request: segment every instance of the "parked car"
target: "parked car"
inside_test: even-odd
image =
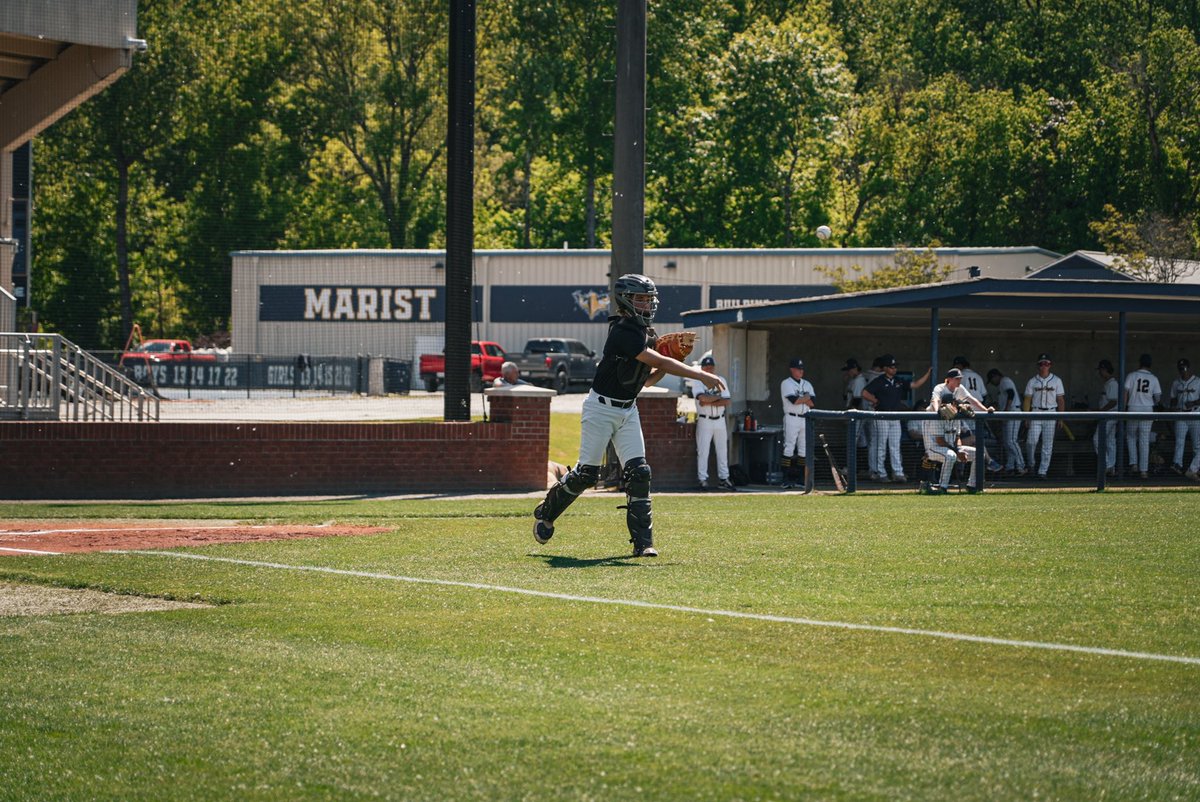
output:
[[[471,341],[471,383],[472,391],[478,391],[485,382],[491,382],[501,374],[501,365],[510,358],[498,343],[489,341]],[[422,354],[419,358],[419,374],[427,391],[434,393],[445,378],[445,359],[444,354]]]
[[[188,339],[148,339],[133,349],[122,353],[118,361],[119,368],[136,381],[143,384],[163,383],[155,377],[156,366],[166,363],[181,362],[191,364],[214,363],[218,361],[218,356],[210,351],[196,351]]]
[[[537,338],[528,340],[521,354],[510,354],[509,359],[519,366],[522,378],[532,383],[554,389],[560,394],[566,393],[572,384],[589,384],[594,378],[599,360],[596,354],[583,343],[577,340],[564,338]]]

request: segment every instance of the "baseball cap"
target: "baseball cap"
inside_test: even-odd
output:
[[[1151,355],[1144,353],[1139,356],[1139,367],[1150,367],[1152,364],[1152,360]]]
[[[894,356],[890,354],[885,354],[879,358],[881,367],[889,367],[896,366],[897,362]]]
[[[853,358],[848,358],[845,363],[841,369],[843,371],[854,369],[861,369],[859,363]]]
[[[1185,358],[1180,358],[1177,363],[1177,368],[1179,369],[1190,368],[1190,364],[1189,360]]]
[[[711,356],[705,356],[701,359],[700,364],[702,366],[715,366],[715,359]]]
[[[965,356],[955,356],[952,361],[952,365],[956,367],[969,367],[970,363]]]
[[[882,366],[882,357],[876,356],[878,357],[873,358],[872,363],[872,368],[878,368]]]
[[[952,378],[963,379],[963,374],[961,370],[957,368],[950,368],[945,375],[945,379],[954,379]]]
[[[1037,359],[1038,364],[1044,363],[1051,363],[1052,361],[1050,355],[1047,353],[1040,353]]]
[[[1114,372],[1113,366],[1110,360],[1106,359],[1101,359],[1097,365],[1097,369],[1102,369],[1106,370],[1110,373]]]
[[[1002,376],[1002,373],[997,368],[993,368],[988,371],[987,375],[987,379],[991,379],[998,376]]]
[[[943,392],[940,397],[940,403],[945,404],[954,403],[955,399],[954,394],[950,392]]]
[[[792,358],[789,363],[789,368],[803,369],[805,367],[802,359],[798,358]]]

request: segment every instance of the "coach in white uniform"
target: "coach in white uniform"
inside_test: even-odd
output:
[[[794,357],[789,364],[789,377],[783,380],[780,387],[782,405],[784,430],[783,456],[781,466],[785,474],[784,489],[801,484],[801,470],[804,465],[806,450],[806,416],[809,410],[815,406],[815,391],[812,384],[804,377],[805,369],[803,360]]]
[[[1026,410],[1044,412],[1065,410],[1065,387],[1061,379],[1051,372],[1052,361],[1047,353],[1038,356],[1038,373],[1028,381],[1024,391],[1024,406]],[[1053,450],[1053,443],[1058,421],[1054,420],[1030,420],[1027,438],[1027,456],[1029,467],[1037,467],[1037,478],[1046,479]],[[1040,462],[1035,458],[1039,440],[1041,445]]]
[[[710,448],[715,451],[719,488],[728,491],[736,490],[730,479],[728,459],[728,432],[726,418],[727,409],[731,402],[731,397],[727,382],[721,377],[723,387],[710,389],[698,380],[689,380],[696,403],[696,424],[697,470],[699,490],[707,491],[708,469]],[[716,375],[715,361],[712,356],[705,356],[700,363],[701,371]]]
[[[1200,376],[1192,373],[1189,360],[1182,358],[1177,363],[1179,377],[1172,382],[1169,394],[1172,410],[1182,412],[1195,412],[1200,406]],[[1174,457],[1171,470],[1180,474],[1184,473],[1183,462],[1186,440],[1190,435],[1193,453],[1196,458],[1200,458],[1200,417],[1192,421],[1175,421]]]
[[[1147,412],[1152,411],[1161,398],[1161,386],[1158,379],[1149,371],[1153,361],[1148,353],[1139,356],[1139,369],[1128,374],[1124,383],[1126,410],[1132,412]],[[1126,431],[1126,444],[1128,453],[1130,472],[1137,470],[1142,479],[1148,478],[1149,447],[1153,420],[1138,420],[1129,422]]]

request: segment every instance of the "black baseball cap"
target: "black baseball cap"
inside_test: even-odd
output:
[[[1040,364],[1044,362],[1047,363],[1052,363],[1052,359],[1048,353],[1040,353],[1037,359],[1037,363]]]
[[[957,368],[950,368],[945,375],[945,379],[950,379],[954,378],[961,379],[963,378],[963,374],[961,370]]]
[[[1152,358],[1150,354],[1144,353],[1139,356],[1139,367],[1150,367],[1152,364]]]
[[[989,380],[997,376],[1002,376],[1003,374],[997,368],[993,368],[988,371],[987,375],[987,379]]]
[[[843,371],[854,369],[862,369],[856,359],[852,358],[848,358],[845,363],[841,369]]]
[[[789,363],[789,369],[804,369],[804,363],[802,359],[798,358],[792,358]]]
[[[941,404],[947,404],[955,402],[955,397],[953,393],[949,392],[943,392],[940,397]]]
[[[1185,358],[1180,358],[1177,363],[1177,368],[1181,370],[1185,368],[1190,368],[1190,364],[1189,360]]]
[[[1097,365],[1097,369],[1104,369],[1110,373],[1114,373],[1114,368],[1110,360],[1106,359],[1101,359]]]
[[[955,356],[952,361],[952,365],[956,367],[969,367],[970,363],[965,356]]]
[[[710,354],[709,356],[705,356],[701,359],[700,364],[702,366],[715,366],[715,360]]]
[[[897,360],[892,354],[886,354],[879,358],[881,367],[893,367],[897,365]]]

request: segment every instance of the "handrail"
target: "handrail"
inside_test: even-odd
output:
[[[6,417],[28,420],[66,420],[159,421],[159,398],[59,334],[0,333],[0,412]]]
[[[1159,421],[1195,421],[1200,419],[1200,410],[1184,412],[1122,411],[1076,410],[1072,411],[1037,411],[977,412],[972,416],[959,416],[960,420],[982,422],[1019,420],[1024,421],[1051,420],[1067,422],[1097,420],[1105,423],[1114,422],[1148,420]],[[856,451],[857,427],[860,421],[881,420],[934,420],[940,417],[937,413],[925,411],[824,410],[812,409],[805,416],[818,420],[846,421],[847,427],[847,492],[855,492],[857,488],[857,455]],[[1103,491],[1106,486],[1106,460],[1107,438],[1099,437],[1097,443],[1097,491]],[[987,461],[979,457],[976,464],[976,490],[983,491]],[[805,464],[813,467],[815,454],[815,437],[805,437]],[[810,469],[805,472],[805,492],[812,492],[815,472]]]

